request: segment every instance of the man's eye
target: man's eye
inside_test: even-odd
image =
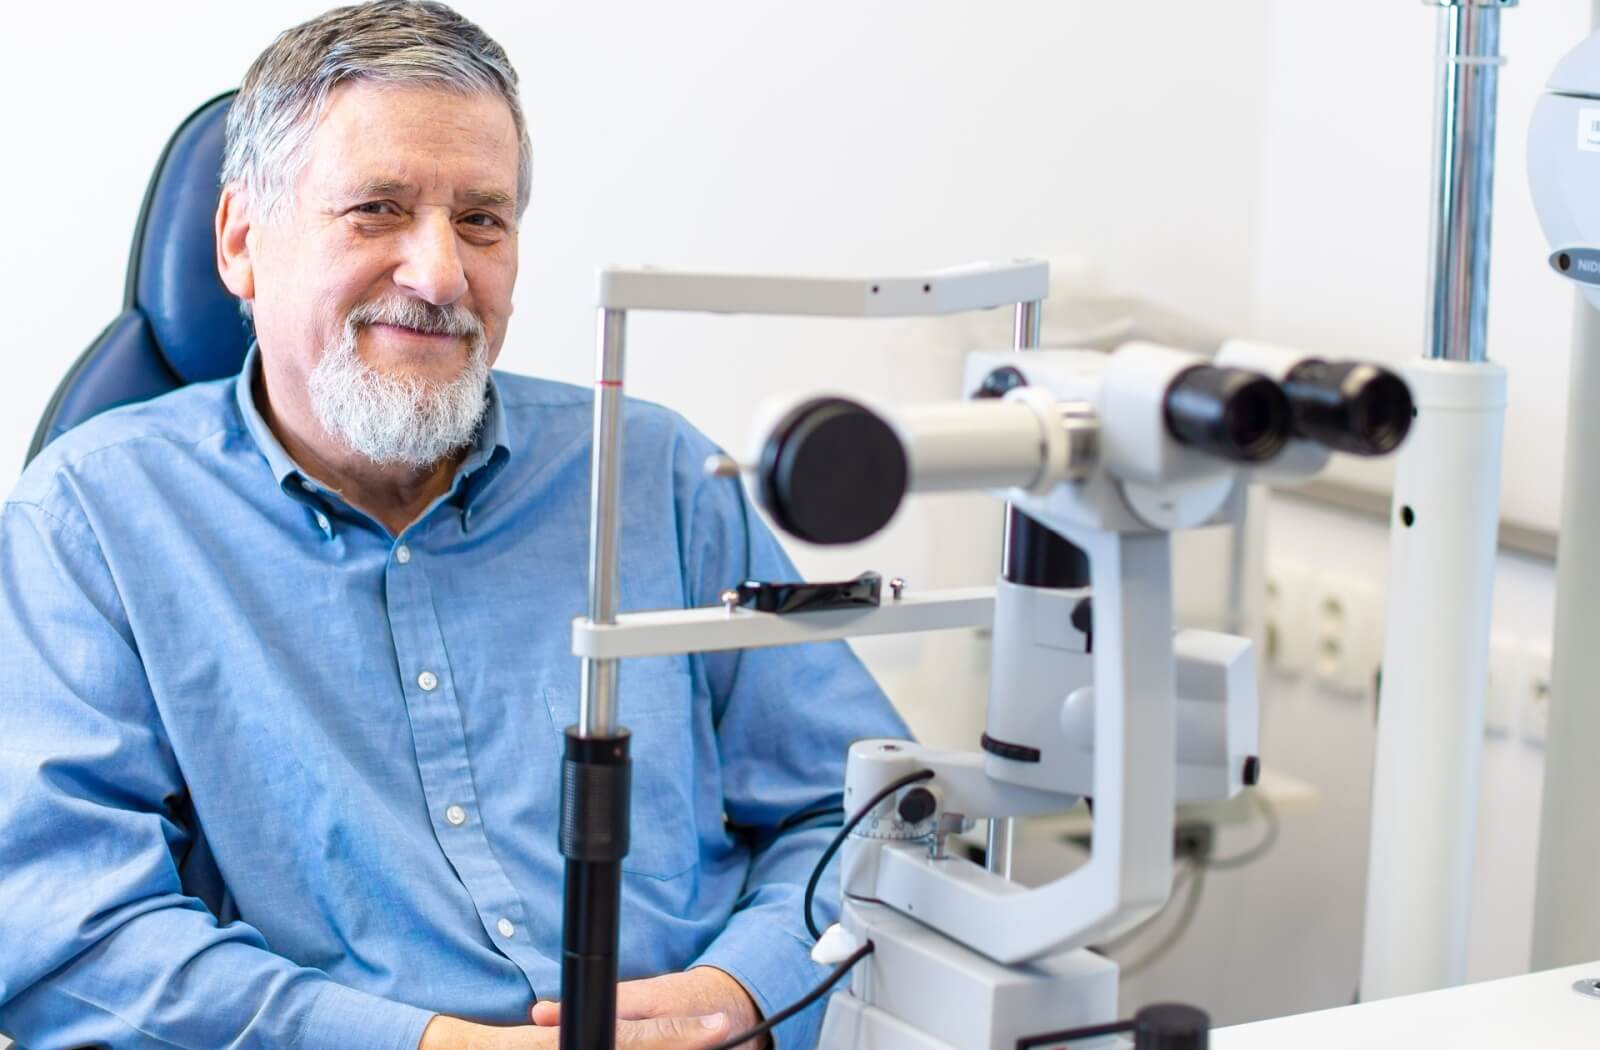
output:
[[[463,217],[462,221],[470,225],[486,228],[494,228],[503,225],[498,218],[488,213],[472,213]]]
[[[385,201],[369,201],[357,205],[351,210],[359,214],[369,216],[384,217],[397,215],[398,211],[392,203]]]

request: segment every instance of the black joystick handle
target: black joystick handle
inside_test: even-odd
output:
[[[1142,1008],[1135,1014],[1133,1028],[1135,1050],[1208,1050],[1210,1018],[1204,1011],[1189,1005],[1174,1003],[1158,1003]]]
[[[909,480],[909,464],[900,439],[883,419],[866,407],[843,397],[822,397],[803,402],[784,417],[763,446],[758,469],[760,500],[781,528],[800,539],[819,544],[857,543],[882,529],[894,515],[906,492]]]
[[[1265,376],[1244,369],[1198,365],[1181,372],[1166,390],[1164,406],[1167,430],[1178,442],[1235,462],[1260,463],[1276,456],[1286,444],[1290,433],[1290,406],[1284,393],[1275,382]]]
[[[1415,414],[1413,399],[1406,383],[1397,374],[1376,365],[1355,362],[1333,364],[1319,360],[1308,360],[1291,369],[1282,385],[1291,407],[1293,430],[1297,436],[1318,442],[1331,449],[1363,456],[1378,456],[1394,451],[1406,437]]]

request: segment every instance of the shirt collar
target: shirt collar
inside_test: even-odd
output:
[[[500,472],[510,454],[509,426],[496,379],[491,371],[485,412],[472,447],[458,468],[450,492],[445,498],[456,500],[460,507],[464,526],[470,521],[473,501],[479,498],[491,479]],[[262,453],[281,489],[297,501],[309,504],[305,474],[284,449],[259,411],[254,394],[254,380],[259,367],[259,348],[253,340],[235,384],[236,403],[246,428]],[[329,531],[319,514],[319,525],[325,533]]]

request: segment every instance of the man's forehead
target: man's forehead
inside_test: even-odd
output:
[[[517,132],[506,100],[490,93],[467,93],[428,87],[356,83],[343,85],[332,94],[312,136],[312,164],[325,191],[346,194],[382,191],[389,195],[420,192],[446,184],[454,195],[487,204],[514,197],[520,154]]]

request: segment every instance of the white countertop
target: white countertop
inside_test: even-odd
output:
[[[1209,1043],[1214,1050],[1434,1050],[1593,1050],[1600,1047],[1600,999],[1575,993],[1572,986],[1582,978],[1600,979],[1600,961],[1539,973],[1214,1030]]]

